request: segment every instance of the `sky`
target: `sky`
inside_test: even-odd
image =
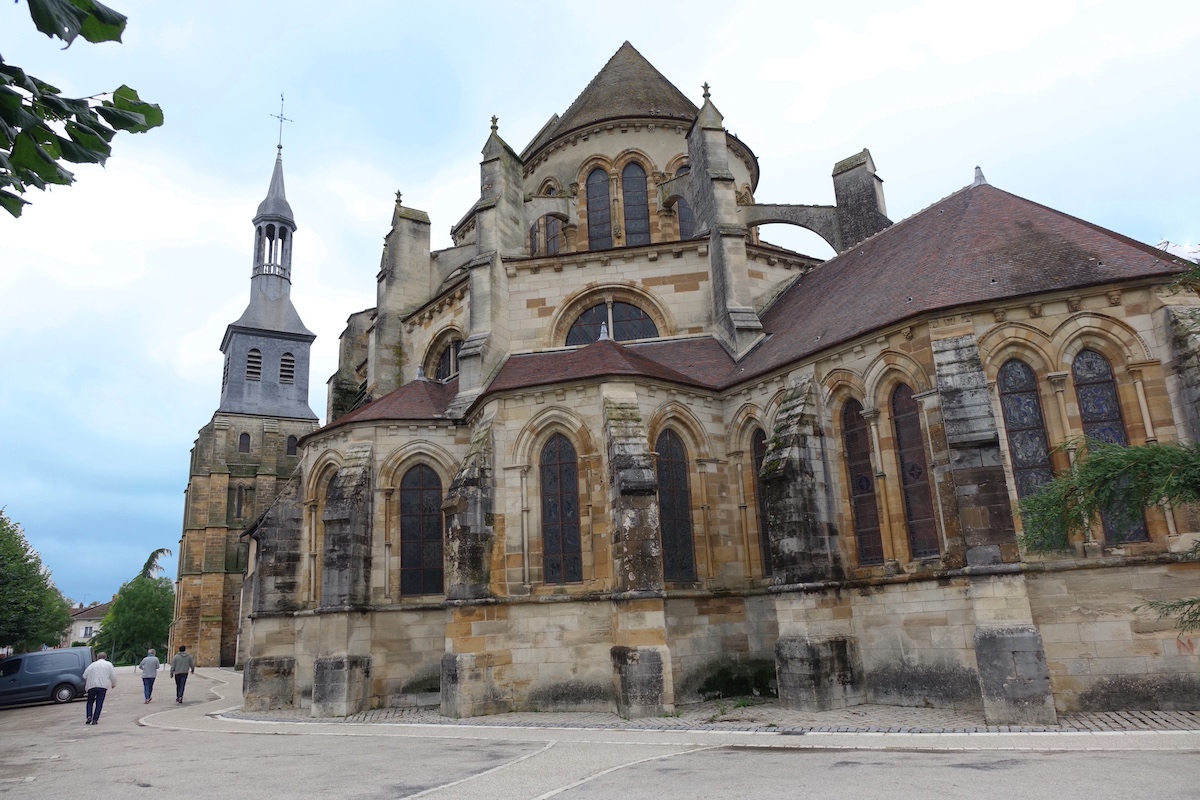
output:
[[[122,43],[63,45],[36,32],[24,1],[0,3],[0,56],[72,96],[90,96],[127,84],[164,109],[166,125],[143,135],[118,134],[107,167],[78,167],[74,186],[37,192],[19,221],[0,212],[0,506],[22,528],[65,595],[78,602],[107,601],[157,547],[178,551],[190,447],[219,404],[222,335],[248,303],[254,209],[265,196],[276,152],[280,93],[286,98],[283,138],[287,195],[298,225],[293,258],[293,303],[314,334],[310,406],[324,421],[326,385],[347,315],[374,305],[375,277],[396,191],[433,220],[434,247],[449,246],[449,230],[478,197],[478,161],[494,113],[502,137],[519,152],[553,113],[562,113],[626,38],[698,105],[706,81],[728,129],[750,146],[761,162],[758,202],[831,204],[833,163],[868,147],[884,184],[889,217],[902,220],[972,182],[977,164],[995,186],[1148,243],[1200,244],[1200,172],[1194,148],[1200,124],[1200,5],[1191,0],[1062,0],[830,2],[624,2],[565,4],[274,0],[189,3],[110,0],[130,20]],[[824,258],[833,253],[807,231],[770,225],[763,238]],[[163,559],[174,578],[175,557]]]

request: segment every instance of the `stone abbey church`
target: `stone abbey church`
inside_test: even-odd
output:
[[[910,218],[890,220],[871,154],[864,149],[833,165],[834,206],[758,202],[759,162],[748,144],[729,134],[706,88],[698,107],[626,42],[573,102],[518,152],[493,127],[483,146],[479,198],[465,198],[449,249],[431,250],[429,216],[396,200],[376,281],[377,305],[348,317],[322,428],[304,402],[311,337],[288,300],[294,219],[284,197],[280,163],[258,214],[251,304],[221,344],[227,360],[220,408],[195,445],[183,541],[175,643],[195,643],[207,661],[241,664],[248,709],[307,708],[316,718],[433,702],[454,718],[521,710],[613,710],[625,716],[659,715],[713,694],[777,693],[781,704],[810,711],[872,702],[979,710],[990,723],[1053,723],[1058,712],[1082,709],[1198,707],[1200,691],[1194,642],[1141,606],[1149,600],[1200,594],[1200,565],[1183,560],[1200,520],[1184,509],[1151,508],[1132,526],[1101,519],[1067,551],[1041,556],[1021,551],[1016,503],[1066,466],[1082,436],[1132,444],[1200,439],[1200,340],[1185,322],[1200,300],[1171,286],[1185,263],[1159,250],[990,186],[982,176]],[[760,241],[758,225],[787,222],[817,232],[838,254],[825,262]]]

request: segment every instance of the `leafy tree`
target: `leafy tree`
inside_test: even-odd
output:
[[[43,644],[57,646],[65,630],[70,626],[69,604],[52,582],[49,572],[42,564],[39,554],[30,546],[20,526],[12,521],[0,509],[0,645],[12,646],[18,652],[39,648]]]
[[[0,59],[0,206],[17,218],[28,201],[21,196],[31,187],[44,190],[49,184],[71,185],[74,175],[63,167],[63,162],[104,164],[111,152],[110,143],[118,130],[140,133],[163,124],[163,115],[160,106],[142,101],[135,90],[123,85],[110,93],[75,99],[62,97],[59,89]],[[64,40],[68,47],[79,35],[89,42],[120,41],[126,24],[125,16],[93,0],[27,0],[34,24],[41,33]]]
[[[138,661],[151,646],[165,653],[174,609],[174,592],[172,583],[168,578],[156,576],[160,569],[157,563],[161,556],[170,554],[169,550],[161,549],[154,551],[137,577],[122,585],[101,625],[101,629],[93,641],[94,646],[110,653],[114,662],[132,663]]]

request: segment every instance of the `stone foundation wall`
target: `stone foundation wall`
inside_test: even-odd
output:
[[[766,596],[739,597],[724,595],[705,598],[673,598],[666,601],[667,641],[671,652],[677,703],[695,702],[710,697],[744,695],[769,691],[774,681],[773,650],[777,632],[774,611],[774,599]]]
[[[446,610],[439,607],[408,610],[377,612],[370,616],[372,666],[369,705],[373,707],[409,707],[437,702],[429,695],[439,692],[441,661],[445,648]]]
[[[1158,620],[1156,612],[1141,606],[1150,601],[1200,595],[1200,562],[1077,570],[1027,575],[1033,617],[1044,642],[1056,704],[1058,711],[1155,710],[1200,709],[1200,636],[1180,633],[1172,619]]]

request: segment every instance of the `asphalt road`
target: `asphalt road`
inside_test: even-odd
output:
[[[190,680],[187,704],[175,705],[170,679],[160,678],[155,702],[143,705],[140,679],[124,668],[98,726],[84,726],[84,702],[0,709],[0,797],[9,798],[200,798],[350,798],[368,800],[414,797],[503,800],[557,797],[569,800],[660,798],[737,798],[750,796],[839,799],[972,798],[1170,800],[1199,798],[1200,732],[1083,734],[957,735],[849,734],[803,735],[479,727],[467,725],[371,725],[237,722],[206,715],[237,703],[238,674],[204,670]]]

